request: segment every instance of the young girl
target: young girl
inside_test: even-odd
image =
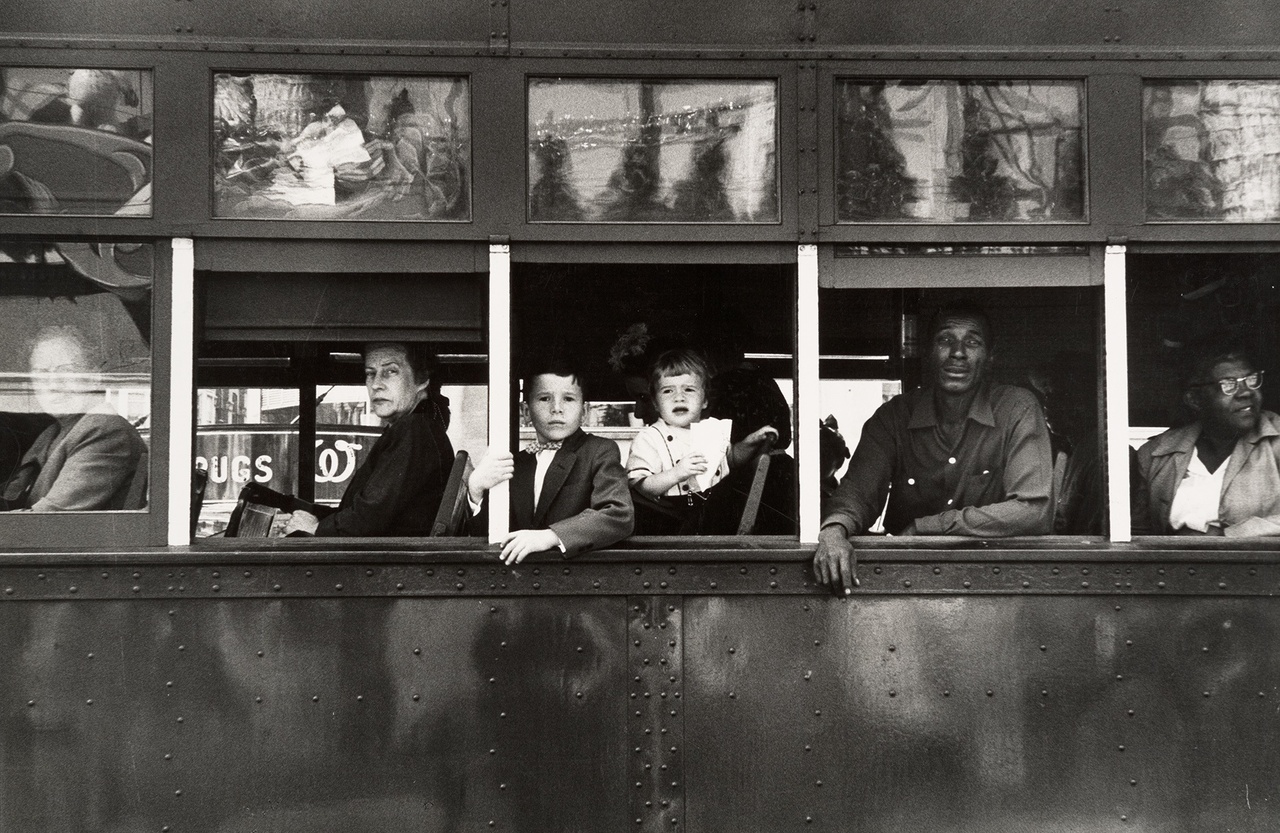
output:
[[[703,416],[709,369],[703,357],[691,350],[670,350],[659,355],[650,369],[650,393],[659,418],[639,432],[632,443],[627,465],[629,485],[651,511],[647,513],[637,506],[637,534],[665,534],[688,531],[706,491],[725,477],[733,466],[754,457],[757,447],[779,433],[771,426],[766,425],[732,446],[729,441],[731,421]],[[648,516],[652,523],[642,522]]]

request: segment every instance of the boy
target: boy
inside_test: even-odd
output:
[[[522,405],[534,426],[537,437],[535,445],[513,456],[510,452],[484,454],[468,480],[468,491],[476,526],[483,528],[488,514],[482,506],[486,492],[500,481],[511,480],[511,532],[504,538],[500,559],[508,565],[521,562],[529,553],[558,550],[567,558],[587,550],[608,547],[632,534],[634,510],[616,443],[587,434],[580,429],[586,408],[580,376],[573,368],[551,363],[530,376]]]
[[[696,352],[689,350],[668,350],[656,359],[650,371],[650,393],[659,416],[658,420],[640,431],[633,441],[627,464],[629,484],[640,496],[654,502],[657,513],[645,511],[642,535],[693,531],[697,523],[690,523],[705,492],[725,477],[731,469],[750,461],[767,441],[778,439],[778,430],[766,425],[734,444],[730,445],[731,421],[702,416],[707,400],[705,391],[710,374],[705,360]],[[664,522],[661,516],[676,522],[675,526]]]

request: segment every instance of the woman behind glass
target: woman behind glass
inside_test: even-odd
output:
[[[304,511],[295,511],[284,532],[302,531],[321,536],[429,536],[455,454],[446,432],[449,416],[446,398],[431,394],[431,379],[438,363],[435,355],[426,345],[398,343],[369,343],[364,348],[365,378],[371,409],[387,425],[346,489],[337,510],[321,519]]]
[[[1191,424],[1167,430],[1148,441],[1138,452],[1140,482],[1134,505],[1134,532],[1141,534],[1199,534],[1239,537],[1280,535],[1280,416],[1262,409],[1262,373],[1248,354],[1238,350],[1222,350],[1204,355],[1195,364],[1184,393],[1184,402],[1198,418]]]

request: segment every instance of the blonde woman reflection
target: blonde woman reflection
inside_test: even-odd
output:
[[[9,509],[36,511],[78,511],[144,508],[147,449],[137,430],[106,403],[100,363],[79,330],[68,325],[43,329],[34,340],[30,355],[30,367],[35,401],[40,409],[56,419],[39,435],[4,488],[4,501]]]

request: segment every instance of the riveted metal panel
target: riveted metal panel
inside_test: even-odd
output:
[[[685,604],[687,814],[691,830],[1126,830],[1270,829],[1277,823],[1275,772],[1280,727],[1274,718],[1280,663],[1269,648],[1280,620],[1268,606],[1241,599],[956,598],[898,599],[871,597],[843,600],[700,598]]]
[[[625,817],[624,762],[616,752],[625,744],[625,616],[622,599],[577,600],[573,605],[547,600],[296,600],[21,603],[0,609],[0,652],[9,671],[0,685],[4,716],[3,793],[25,799],[4,802],[2,828],[7,830],[340,831],[425,830],[620,830]]]
[[[684,769],[682,612],[678,597],[636,596],[627,599],[629,613],[628,648],[630,685],[628,722],[630,815],[637,833],[684,830]]]
[[[642,45],[748,45],[784,47],[799,43],[803,21],[798,2],[779,0],[736,0],[732,2],[690,3],[679,0],[511,0],[511,46],[550,44],[580,44],[633,46]]]
[[[489,4],[483,0],[430,0],[427,4],[410,0],[380,0],[375,5],[356,6],[342,0],[309,0],[300,3],[287,0],[254,0],[250,4],[233,0],[179,0],[159,4],[151,0],[114,0],[109,4],[31,0],[8,0],[3,18],[3,32],[40,34],[110,36],[118,35],[165,36],[177,39],[238,38],[331,41],[386,40],[417,42],[470,42],[488,46]]]

